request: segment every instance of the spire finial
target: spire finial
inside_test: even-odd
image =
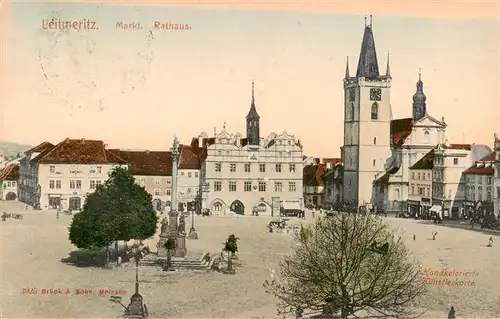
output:
[[[421,81],[421,68],[419,68],[419,81]]]
[[[388,50],[387,55],[387,62],[386,73],[386,77],[391,77],[390,72],[390,53]]]
[[[224,121],[223,125],[223,129],[226,130],[226,122]]]
[[[372,16],[370,13],[370,27],[372,27]]]
[[[345,73],[345,77],[347,80],[350,76],[349,67],[349,58],[347,55],[346,69]]]
[[[256,102],[255,101],[254,90],[254,80],[252,80],[252,103]]]
[[[365,28],[367,25],[367,18],[365,15],[364,19],[365,21]]]

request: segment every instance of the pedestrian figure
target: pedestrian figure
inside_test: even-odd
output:
[[[449,311],[448,314],[448,319],[454,319],[456,318],[455,314],[455,310],[453,306],[451,306]]]
[[[437,232],[433,232],[432,235],[432,239],[435,240],[436,238]]]
[[[117,262],[118,267],[121,267],[122,263],[122,258],[123,257],[119,256],[118,255]]]
[[[414,233],[413,235],[413,241],[417,240],[416,239],[416,235]]]
[[[492,247],[493,241],[492,235],[491,237],[490,235],[489,241],[487,247]]]
[[[56,218],[59,219],[60,210],[58,209],[56,214]]]

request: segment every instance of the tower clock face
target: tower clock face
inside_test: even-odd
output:
[[[375,101],[381,101],[381,89],[379,88],[371,88],[370,91],[370,100]]]
[[[349,100],[350,102],[354,102],[355,101],[356,93],[354,88],[350,88],[352,89],[349,89]]]

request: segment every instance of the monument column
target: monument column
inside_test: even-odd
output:
[[[172,163],[172,174],[171,197],[171,209],[169,213],[168,212],[169,218],[169,229],[172,233],[172,231],[177,231],[178,222],[177,218],[179,213],[177,212],[178,208],[177,196],[178,194],[177,190],[178,176],[178,168],[179,154],[180,156],[179,149],[179,140],[175,136],[174,142],[171,153]]]

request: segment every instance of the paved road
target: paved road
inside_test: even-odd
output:
[[[480,225],[476,223],[473,229],[471,227],[470,221],[452,220],[445,220],[440,224],[439,225],[448,227],[466,229],[479,232],[495,234],[500,235],[500,230],[486,229],[481,229]],[[432,221],[429,222],[433,223]]]

